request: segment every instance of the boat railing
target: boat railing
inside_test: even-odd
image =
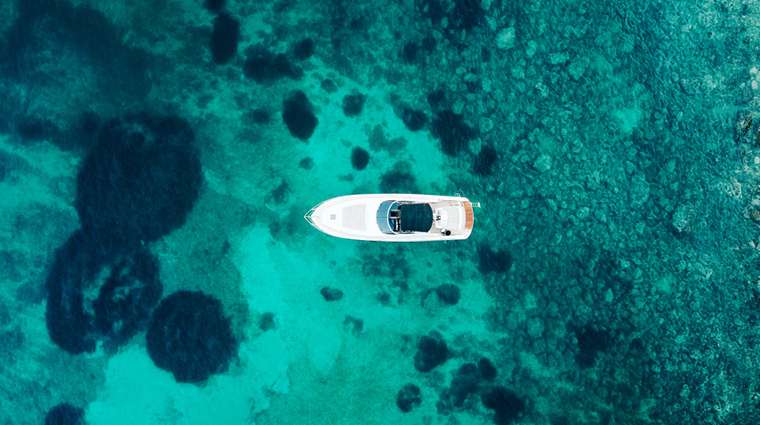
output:
[[[312,217],[313,214],[317,208],[321,206],[324,202],[322,202],[313,207],[304,215],[304,219],[311,225],[315,227],[317,227],[316,226]]]
[[[313,226],[315,226],[314,222],[310,214],[308,212],[304,217],[309,224]]]

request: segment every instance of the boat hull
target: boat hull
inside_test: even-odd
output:
[[[304,217],[312,226],[326,234],[341,238],[358,240],[392,242],[413,242],[458,240],[467,239],[471,234],[474,222],[473,206],[468,199],[463,197],[411,194],[365,194],[343,196],[327,200],[310,209]],[[383,214],[379,210],[388,206],[390,201],[399,204],[403,210],[404,205],[413,204],[426,209],[423,204],[429,205],[432,213],[430,229],[426,231],[392,231],[386,226]],[[415,217],[415,222],[426,221],[424,217]],[[406,210],[420,209],[410,207]]]

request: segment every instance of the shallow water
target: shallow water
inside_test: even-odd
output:
[[[757,224],[760,220],[759,11],[757,1],[613,1],[401,0],[382,3],[290,0],[263,2],[182,0],[106,1],[21,0],[0,4],[0,296],[0,423],[14,424],[61,423],[116,424],[505,424],[750,424],[759,422],[757,374],[760,308]],[[336,239],[314,230],[301,216],[315,204],[339,195],[386,192],[461,195],[481,204],[469,240],[418,244],[387,244]]]

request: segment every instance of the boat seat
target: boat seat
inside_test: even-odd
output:
[[[444,208],[436,208],[433,215],[434,217],[434,223],[433,223],[435,227],[441,229],[445,229],[447,225],[448,217],[448,211]]]
[[[427,203],[410,203],[400,206],[401,215],[399,220],[400,222],[400,232],[428,232],[432,228],[433,222],[433,212],[431,206]]]
[[[399,209],[394,209],[390,210],[389,222],[391,229],[395,232],[399,232],[400,228],[400,220],[401,214]]]

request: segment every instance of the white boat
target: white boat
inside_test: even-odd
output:
[[[308,210],[304,217],[313,227],[329,235],[342,238],[359,240],[395,242],[439,241],[467,239],[471,234],[474,222],[473,204],[465,197],[410,194],[363,194],[337,197],[325,201]]]

